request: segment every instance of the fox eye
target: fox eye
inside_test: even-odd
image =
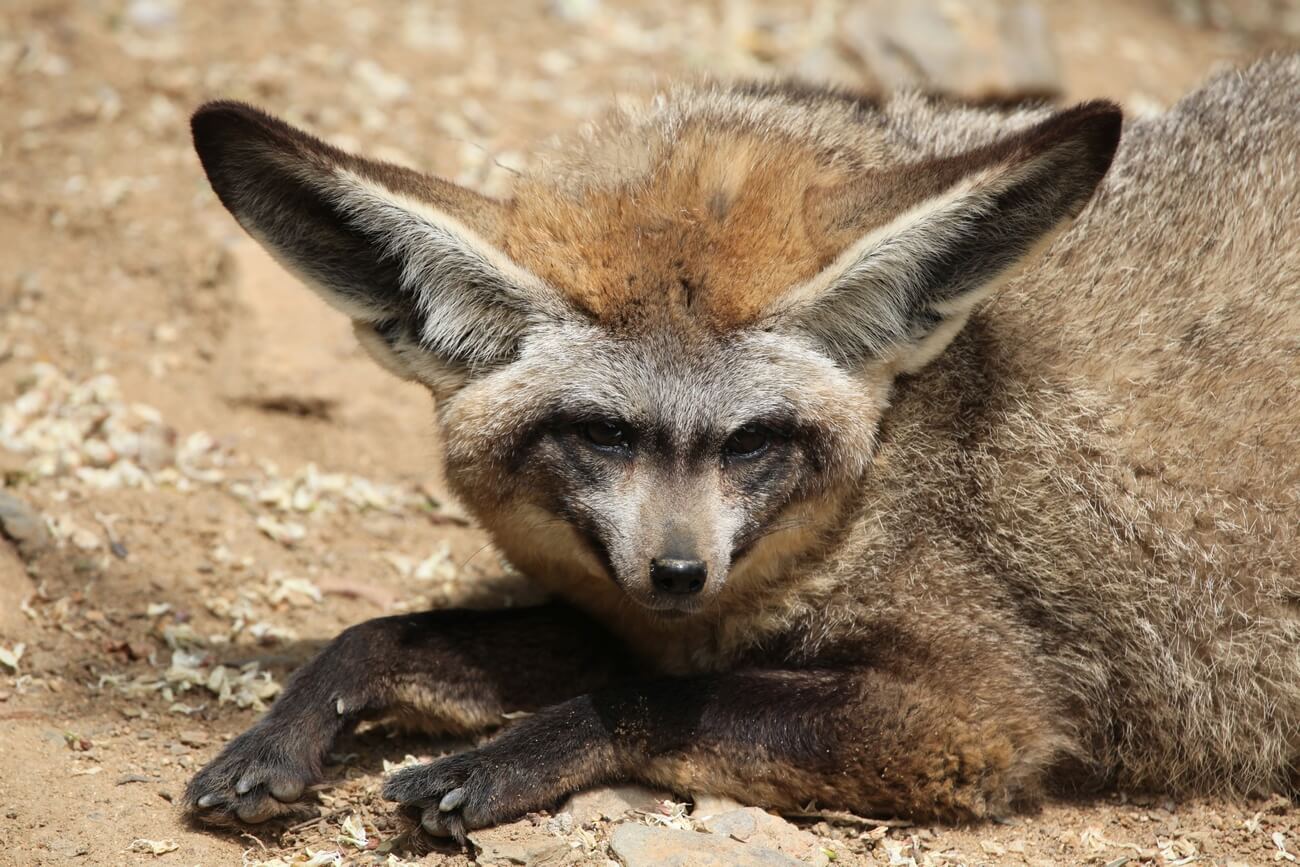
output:
[[[616,449],[625,450],[629,448],[631,439],[628,429],[623,423],[611,420],[597,420],[584,423],[578,426],[579,433],[592,444],[603,449]]]
[[[766,427],[756,424],[747,424],[734,431],[724,445],[724,455],[728,458],[747,458],[756,456],[765,450],[771,442],[772,432]]]

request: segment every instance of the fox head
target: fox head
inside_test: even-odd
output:
[[[436,396],[449,482],[517,567],[581,592],[616,594],[671,619],[705,611],[747,583],[779,580],[792,561],[822,543],[868,469],[894,378],[918,371],[941,353],[980,302],[1085,206],[1109,166],[1119,139],[1121,112],[1110,103],[1085,103],[955,155],[911,159],[892,150],[890,134],[856,104],[831,95],[813,98],[752,89],[685,91],[599,128],[517,187],[511,200],[492,199],[410,170],[348,154],[249,106],[225,101],[205,105],[193,117],[194,144],[214,190],[241,225],[280,261],[353,321],[360,343],[390,372],[425,383]]]

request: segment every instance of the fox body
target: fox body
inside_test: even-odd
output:
[[[296,675],[274,708],[193,779],[186,802],[199,819],[258,821],[293,810],[337,733],[362,718],[400,715],[446,731],[484,732],[514,709],[534,712],[476,749],[395,774],[384,791],[436,835],[508,820],[601,781],[633,780],[787,809],[808,804],[954,821],[1001,813],[1062,785],[1117,785],[1187,791],[1295,790],[1300,749],[1300,203],[1300,59],[1292,56],[1220,76],[1161,116],[1126,123],[1112,104],[992,111],[902,95],[883,103],[794,85],[685,86],[612,116],[544,156],[507,202],[489,199],[434,178],[346,154],[245,105],[213,102],[194,115],[195,146],[217,194],[245,228],[355,323],[361,343],[393,373],[425,383],[435,395],[449,481],[513,565],[554,592],[555,604],[502,612],[441,612],[377,619],[350,629]]]

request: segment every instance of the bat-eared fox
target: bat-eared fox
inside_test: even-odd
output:
[[[796,84],[704,84],[672,88],[548,148],[504,200],[342,151],[243,103],[210,102],[192,118],[196,151],[221,203],[287,268],[354,321],[357,339],[382,366],[434,393],[448,483],[511,565],[551,592],[551,604],[498,611],[445,610],[378,618],[347,629],[293,677],[270,711],[192,779],[185,804],[199,822],[258,822],[295,811],[337,736],[361,720],[394,718],[461,735],[500,731],[477,748],[393,773],[383,793],[432,834],[456,836],[540,810],[597,783],[641,782],[683,795],[714,793],[779,811],[808,805],[945,822],[999,816],[1053,792],[1114,787],[1196,793],[1296,792],[1300,773],[1300,56],[1221,74],[1162,114],[1125,121],[1115,104],[982,108],[910,94],[883,100]]]

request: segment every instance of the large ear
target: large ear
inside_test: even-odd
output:
[[[821,204],[832,224],[860,226],[857,240],[820,273],[780,298],[772,314],[779,327],[797,329],[814,337],[839,362],[851,367],[869,360],[883,360],[899,372],[914,372],[936,357],[961,329],[972,309],[1084,208],[1110,165],[1120,138],[1122,112],[1110,102],[1090,102],[1060,113],[1028,129],[967,153],[870,174]]]
[[[402,376],[429,381],[505,363],[515,356],[522,334],[537,317],[555,312],[556,296],[542,281],[514,263],[487,240],[497,232],[502,204],[419,172],[350,155],[248,105],[216,101],[202,106],[191,119],[195,147],[215,193],[240,224],[281,262],[333,305],[353,318],[361,341],[382,364]]]

